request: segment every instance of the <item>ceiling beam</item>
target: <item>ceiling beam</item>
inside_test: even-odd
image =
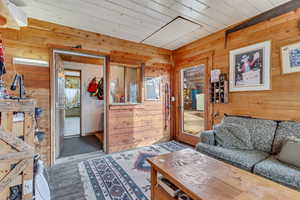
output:
[[[298,8],[300,8],[300,1],[298,0],[292,0],[288,2],[272,9],[256,16],[234,27],[227,30],[226,29],[225,36],[225,49],[227,45],[227,39],[229,34],[230,34],[257,24],[271,19],[289,12],[294,10]]]

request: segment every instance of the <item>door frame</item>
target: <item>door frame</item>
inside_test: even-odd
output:
[[[174,108],[175,112],[175,139],[182,142],[195,146],[200,140],[200,138],[191,135],[183,132],[182,121],[182,101],[181,88],[182,82],[181,77],[182,69],[186,69],[194,66],[201,65],[205,65],[205,85],[204,89],[205,97],[205,120],[204,129],[209,131],[212,127],[213,121],[213,107],[209,99],[209,93],[210,73],[212,69],[213,65],[213,57],[214,51],[209,52],[205,53],[183,60],[175,65],[174,76],[175,76],[173,84],[174,85],[173,89],[173,93],[176,99]]]
[[[103,64],[104,94],[104,136],[103,149],[106,154],[107,148],[108,140],[107,142],[108,127],[107,118],[108,120],[107,111],[108,99],[107,94],[109,94],[107,90],[108,86],[108,82],[107,75],[109,67],[109,57],[107,54],[85,50],[77,49],[66,47],[58,47],[54,46],[49,48],[50,68],[50,138],[51,136],[50,143],[50,166],[54,165],[57,159],[56,156],[56,136],[55,129],[56,125],[55,121],[56,115],[55,108],[56,110],[56,79],[55,54],[64,54],[76,56],[80,56],[92,58],[98,58],[103,60]]]

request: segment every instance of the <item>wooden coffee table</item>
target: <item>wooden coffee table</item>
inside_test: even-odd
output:
[[[158,172],[179,188],[182,191],[195,200],[300,200],[300,192],[291,189],[264,178],[212,158],[191,149],[183,150],[155,157],[148,159],[151,165],[151,200],[175,200],[159,186],[157,184],[157,174]]]

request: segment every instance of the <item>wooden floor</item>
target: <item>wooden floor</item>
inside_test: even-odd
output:
[[[48,174],[48,178],[51,195],[51,200],[86,200],[84,194],[83,186],[82,184],[80,175],[78,169],[78,163],[85,160],[95,158],[105,154],[101,152],[94,152],[96,153],[85,154],[85,156],[79,156],[78,159],[73,159],[73,160],[57,164],[47,170]]]

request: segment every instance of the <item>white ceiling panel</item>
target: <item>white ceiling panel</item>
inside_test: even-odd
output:
[[[181,18],[177,18],[167,25],[144,40],[143,43],[151,45],[156,46],[162,47],[173,41],[177,40],[187,34],[192,32],[201,27],[200,25],[185,19]]]
[[[168,49],[176,49],[180,47],[185,44],[189,43],[193,41],[203,37],[207,35],[208,32],[201,27],[192,32],[190,32],[184,35],[176,40],[173,41],[161,47]]]
[[[287,2],[287,0],[269,0],[273,5],[274,6],[278,6]]]
[[[156,46],[171,49],[175,49],[197,39],[208,35],[233,24],[237,23],[271,9],[289,1],[290,0],[25,0],[27,6],[22,7],[29,17],[51,22],[84,30],[103,34],[136,42],[142,42]],[[177,17],[183,17],[196,23],[183,23],[181,20],[168,26],[167,29],[162,28]],[[148,37],[161,28],[162,30],[148,39]]]

